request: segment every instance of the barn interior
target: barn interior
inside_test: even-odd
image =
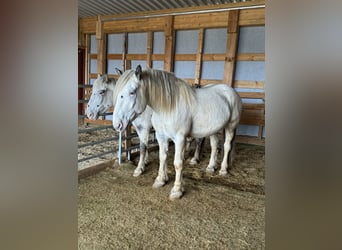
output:
[[[265,1],[190,0],[160,1],[149,0],[103,1],[79,0],[78,9],[79,23],[78,46],[79,70],[78,74],[79,118],[79,188],[78,217],[79,249],[115,249],[119,248],[142,249],[178,248],[221,249],[265,249],[265,210]],[[156,190],[151,187],[158,170],[158,146],[152,131],[149,152],[149,162],[144,173],[138,177],[132,176],[139,152],[139,141],[133,128],[126,131],[122,138],[111,128],[112,109],[95,120],[88,119],[85,114],[86,105],[91,93],[92,84],[99,74],[106,74],[113,79],[119,77],[115,69],[134,69],[139,64],[145,69],[151,68],[169,71],[195,86],[224,83],[236,89],[243,101],[243,111],[236,133],[236,150],[233,164],[227,176],[206,173],[205,169],[210,156],[210,142],[206,140],[199,165],[188,165],[188,157],[193,153],[194,147],[187,151],[183,176],[186,190],[184,196],[176,202],[169,202],[167,196],[174,178],[173,157],[174,150],[171,145],[168,157],[168,172],[170,180],[166,186]],[[222,136],[218,159],[222,151]],[[117,145],[120,138],[122,145]]]

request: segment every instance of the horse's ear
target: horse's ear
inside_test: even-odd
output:
[[[101,78],[103,76],[101,74],[97,74],[97,79]]]
[[[122,75],[123,73],[120,69],[116,68],[115,69],[118,75]]]
[[[136,78],[140,81],[141,80],[141,76],[142,70],[141,65],[139,64],[136,69],[135,74]]]
[[[109,75],[105,74],[103,76],[103,82],[106,82],[107,84],[108,80],[108,76]]]

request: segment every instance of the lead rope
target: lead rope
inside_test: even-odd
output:
[[[122,154],[122,133],[120,130],[119,135],[119,141],[118,145],[119,143],[118,154],[118,161],[119,165],[121,165],[122,157],[121,158]]]

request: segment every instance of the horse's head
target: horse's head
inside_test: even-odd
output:
[[[114,99],[115,107],[113,115],[113,126],[115,130],[120,131],[124,131],[128,125],[133,120],[144,111],[147,105],[147,100],[145,96],[144,85],[142,79],[142,70],[139,64],[134,72],[134,70],[128,70],[123,73],[119,78],[114,92]]]
[[[113,105],[113,83],[114,79],[109,79],[107,74],[101,75],[99,74],[97,78],[93,84],[92,93],[87,106],[86,113],[87,117],[94,120],[97,119],[100,113],[104,113],[108,111]]]

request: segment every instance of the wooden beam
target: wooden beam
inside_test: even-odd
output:
[[[96,23],[96,39],[100,40],[103,39],[103,23],[100,16],[99,15]]]
[[[98,46],[97,63],[97,73],[100,74],[105,74],[106,72],[106,37],[103,37],[103,39],[98,40]]]
[[[106,73],[106,36],[104,35],[103,24],[102,20],[101,19],[99,15],[98,18],[96,26],[96,38],[98,42],[97,62],[97,72],[98,74],[102,74]]]
[[[146,64],[146,68],[151,68],[152,66],[152,58],[153,42],[153,31],[152,33],[151,31],[147,33],[147,47]]]
[[[128,34],[129,33],[125,32],[123,37],[123,41],[122,56],[122,69],[124,72],[127,68],[127,64],[126,60],[127,55],[128,39]]]
[[[260,89],[264,89],[265,85],[265,82],[259,81],[237,80],[235,80],[234,83],[234,87],[237,88],[251,88]]]
[[[265,146],[265,138],[260,139],[256,137],[250,136],[246,136],[238,135],[235,137],[236,139],[235,141],[238,143],[252,144],[255,145]]]
[[[92,120],[85,118],[84,122],[86,123],[100,125],[112,125],[112,121],[110,120]]]
[[[249,9],[241,10],[240,13],[239,22],[239,26],[248,26],[265,25],[265,8],[259,8],[257,9]]]
[[[236,58],[238,39],[239,28],[238,26],[239,10],[232,10],[234,11],[229,11],[228,18],[228,33],[227,46],[225,62],[224,67],[224,82],[230,86],[232,86],[234,78]]]
[[[241,98],[245,98],[260,99],[265,99],[265,93],[263,92],[238,92],[238,94],[239,94]]]
[[[116,160],[111,160],[91,166],[78,171],[78,179],[80,179],[88,177],[96,174],[105,169],[114,165],[115,161]]]
[[[173,26],[174,17],[172,16],[167,16],[169,17],[165,17],[165,27],[164,31],[165,37],[165,51],[164,66],[164,70],[171,72],[173,71],[174,50],[174,44],[175,36]]]
[[[198,45],[196,57],[196,63],[195,80],[195,84],[199,85],[200,84],[201,76],[202,59],[203,49],[204,33],[204,29],[202,28],[200,29],[199,30],[198,41]]]
[[[237,55],[237,61],[265,61],[265,53],[242,53]]]
[[[126,59],[129,60],[146,60],[148,59],[148,55],[146,54],[126,54]]]

